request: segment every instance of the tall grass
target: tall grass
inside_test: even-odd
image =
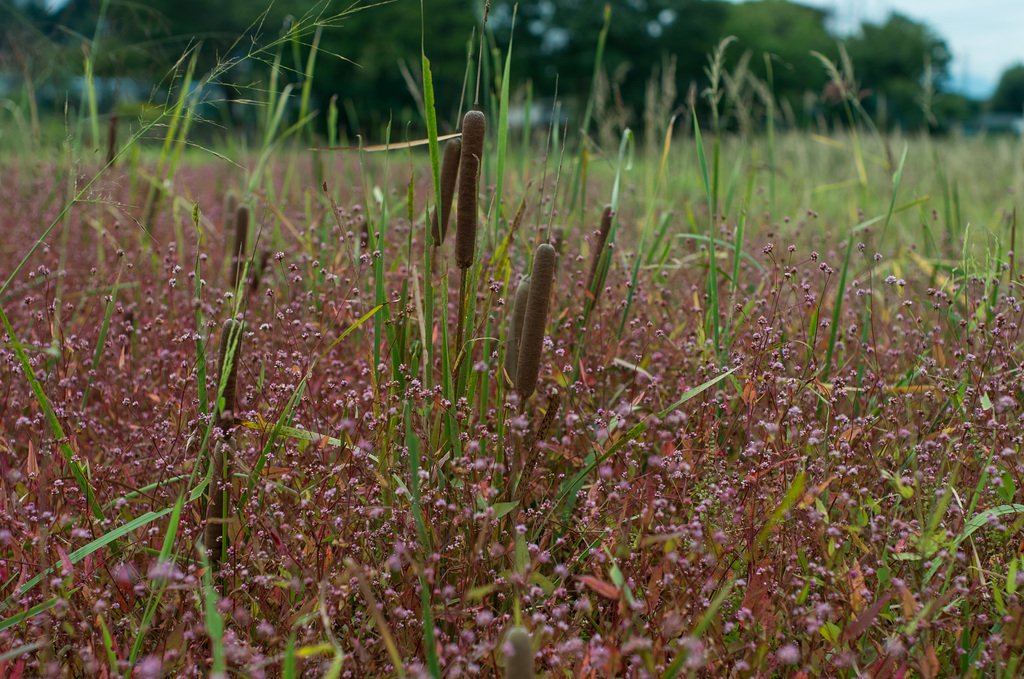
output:
[[[209,166],[189,154],[194,115],[181,91],[169,102],[156,146],[136,130],[119,149],[152,170],[139,206],[112,162],[91,181],[72,187],[45,230],[18,223],[4,244],[25,254],[0,288],[0,317],[5,329],[3,431],[31,431],[30,437],[0,436],[6,500],[0,543],[0,671],[43,672],[51,660],[68,672],[407,676],[499,675],[802,676],[1016,676],[1021,658],[1018,537],[1024,520],[1016,415],[1021,388],[1016,322],[1013,197],[977,177],[1015,167],[1014,153],[981,141],[883,137],[854,97],[849,59],[822,65],[845,89],[845,124],[816,135],[776,128],[774,95],[720,44],[708,63],[711,143],[692,100],[685,127],[661,104],[646,117],[660,130],[636,153],[631,129],[620,131],[618,157],[590,156],[594,92],[575,138],[552,123],[547,149],[508,146],[508,94],[515,90],[511,52],[478,51],[480,98],[442,158],[427,38],[421,48],[426,149],[390,139],[312,164],[295,140],[315,141],[311,87],[325,23],[298,19],[268,53],[260,135],[253,152]],[[118,225],[91,235],[111,244],[101,250],[70,227],[60,253],[46,247],[52,229],[97,212]],[[62,271],[58,300],[86,300],[76,309],[48,309],[55,261]],[[220,325],[219,363],[207,379],[207,345]],[[446,251],[443,233],[455,200],[457,241]],[[242,236],[271,230],[270,256]],[[302,81],[284,83],[284,44]],[[535,152],[551,156],[533,177],[522,171]],[[597,38],[596,81],[613,11]],[[191,55],[179,64],[183,87],[195,74]],[[449,291],[449,260],[460,273],[460,292]],[[241,187],[241,209],[224,197],[224,187]],[[91,192],[112,177],[109,198]],[[589,245],[573,221],[598,234]],[[911,239],[943,227],[946,238]],[[570,180],[560,187],[564,148]],[[481,215],[493,236],[478,239]]]

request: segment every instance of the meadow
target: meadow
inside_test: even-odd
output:
[[[266,92],[259,141],[195,142],[187,95],[148,118],[105,127],[88,117],[62,144],[37,145],[27,131],[6,139],[0,167],[0,321],[0,672],[3,676],[656,677],[1016,677],[1024,650],[1024,543],[1020,270],[1015,204],[1024,186],[1024,150],[1020,138],[882,134],[859,107],[847,65],[825,64],[843,100],[848,123],[784,130],[769,91],[755,82],[706,120],[686,105],[648,110],[643,136],[614,124],[587,138],[555,126],[526,135],[509,127],[510,73],[494,69],[494,89],[448,162],[425,78],[426,143],[409,147],[397,121],[381,145],[329,151],[343,142],[312,137],[308,101],[288,88]],[[764,103],[755,125],[730,126],[757,95]],[[710,60],[711,100],[720,84],[720,53]]]

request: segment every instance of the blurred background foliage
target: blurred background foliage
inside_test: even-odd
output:
[[[300,88],[312,43],[319,40],[311,98],[321,132],[326,128],[328,102],[336,101],[341,139],[361,134],[377,139],[389,120],[405,134],[422,134],[420,40],[430,61],[442,134],[452,129],[458,113],[472,103],[476,53],[468,47],[486,12],[483,2],[460,0],[422,0],[396,0],[376,4],[301,0],[278,0],[268,7],[265,0],[152,0],[142,3],[101,0],[72,0],[55,6],[42,0],[0,0],[0,95],[32,113],[64,115],[64,107],[81,105],[81,81],[88,55],[104,109],[129,109],[169,97],[186,55],[196,57],[196,76],[209,102],[235,102],[209,107],[203,115],[215,126],[242,127],[256,119],[242,104],[260,102],[289,83]],[[828,12],[784,0],[732,3],[719,0],[627,0],[611,5],[606,48],[596,89],[593,85],[595,51],[605,20],[605,0],[548,0],[519,4],[493,0],[486,28],[481,105],[489,105],[511,35],[513,104],[522,104],[529,91],[536,106],[550,109],[556,93],[562,115],[579,115],[590,92],[595,92],[599,125],[642,129],[654,102],[667,114],[696,104],[698,115],[707,116],[708,54],[724,36],[736,36],[726,55],[725,125],[734,128],[763,124],[765,84],[774,92],[779,123],[793,128],[842,124],[838,100],[829,93],[828,76],[813,51],[841,64],[841,44],[853,63],[853,83],[865,109],[884,128],[949,130],[988,110],[1020,112],[1024,101],[1024,66],[1009,68],[991,102],[975,102],[951,91],[950,56],[945,40],[925,24],[895,13],[879,24],[864,22],[852,36],[832,33]],[[277,82],[270,81],[275,59],[279,65]],[[746,113],[729,115],[728,106]]]

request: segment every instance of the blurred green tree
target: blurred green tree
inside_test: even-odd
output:
[[[990,101],[991,110],[999,112],[1012,112],[1020,114],[1024,109],[1024,63],[1018,63],[1006,69],[1001,76],[996,89]]]
[[[863,23],[859,34],[848,39],[846,43],[860,87],[871,91],[864,103],[866,110],[876,116],[876,122],[886,127],[896,124],[905,128],[916,128],[925,126],[928,106],[927,93],[943,94],[948,83],[951,55],[945,41],[924,23],[918,22],[898,13],[891,13],[883,24]]]
[[[810,53],[815,51],[834,59],[837,54],[835,38],[827,31],[826,23],[829,15],[826,11],[782,0],[760,0],[731,6],[724,28],[725,34],[736,36],[740,52],[745,49],[751,51],[750,73],[764,82],[767,78],[766,54],[771,61],[773,89],[776,100],[787,101],[798,114],[802,113],[803,102],[808,92],[819,93],[828,79],[820,64]]]
[[[393,121],[393,139],[422,134],[421,39],[431,65],[441,132],[455,128],[460,101],[463,111],[472,103],[476,72],[466,73],[469,36],[481,25],[485,0],[421,0],[401,0],[224,0],[214,3],[197,0],[151,0],[145,3],[70,0],[56,12],[47,10],[43,0],[0,0],[0,62],[14,63],[12,39],[26,47],[48,39],[57,56],[45,59],[46,78],[80,76],[87,53],[97,76],[131,76],[148,85],[157,98],[170,87],[169,75],[185,50],[198,50],[197,77],[213,72],[232,100],[263,101],[272,65],[280,54],[279,89],[291,83],[299,89],[316,26],[323,25],[312,93],[322,127],[328,104],[335,96],[345,130],[379,139],[384,124]],[[827,12],[784,0],[758,0],[736,3],[719,0],[625,0],[610,4],[611,20],[603,63],[602,105],[622,123],[641,128],[652,121],[650,86],[660,87],[659,117],[685,102],[687,90],[707,88],[707,56],[724,36],[735,35],[738,41],[727,53],[725,69],[745,93],[733,89],[729,125],[756,126],[761,111],[753,89],[767,80],[766,58],[771,64],[774,97],[797,124],[820,112],[826,76],[811,50],[836,59],[836,38],[828,31]],[[538,100],[557,94],[567,110],[580,110],[593,90],[592,73],[607,0],[535,0],[517,7],[512,68],[513,90],[530,80]],[[924,24],[894,13],[883,24],[864,23],[859,34],[845,40],[861,86],[875,93],[864,102],[870,113],[912,128],[925,122],[927,62],[938,96],[947,82],[950,57],[945,42]],[[493,0],[485,40],[482,104],[487,105],[496,88],[496,74],[512,33],[513,0]],[[42,58],[32,67],[42,69]]]

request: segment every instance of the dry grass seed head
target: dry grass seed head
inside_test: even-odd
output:
[[[515,381],[517,390],[524,400],[535,392],[540,366],[540,360],[550,304],[550,296],[552,288],[556,256],[555,248],[551,245],[546,243],[539,246],[536,251],[532,270],[530,287],[519,347],[517,372]]]
[[[474,259],[478,216],[478,186],[480,165],[483,153],[486,124],[485,116],[481,111],[471,110],[464,115],[463,124],[459,179],[459,197],[457,213],[457,227],[455,252],[457,265],[461,270],[471,267]]]

